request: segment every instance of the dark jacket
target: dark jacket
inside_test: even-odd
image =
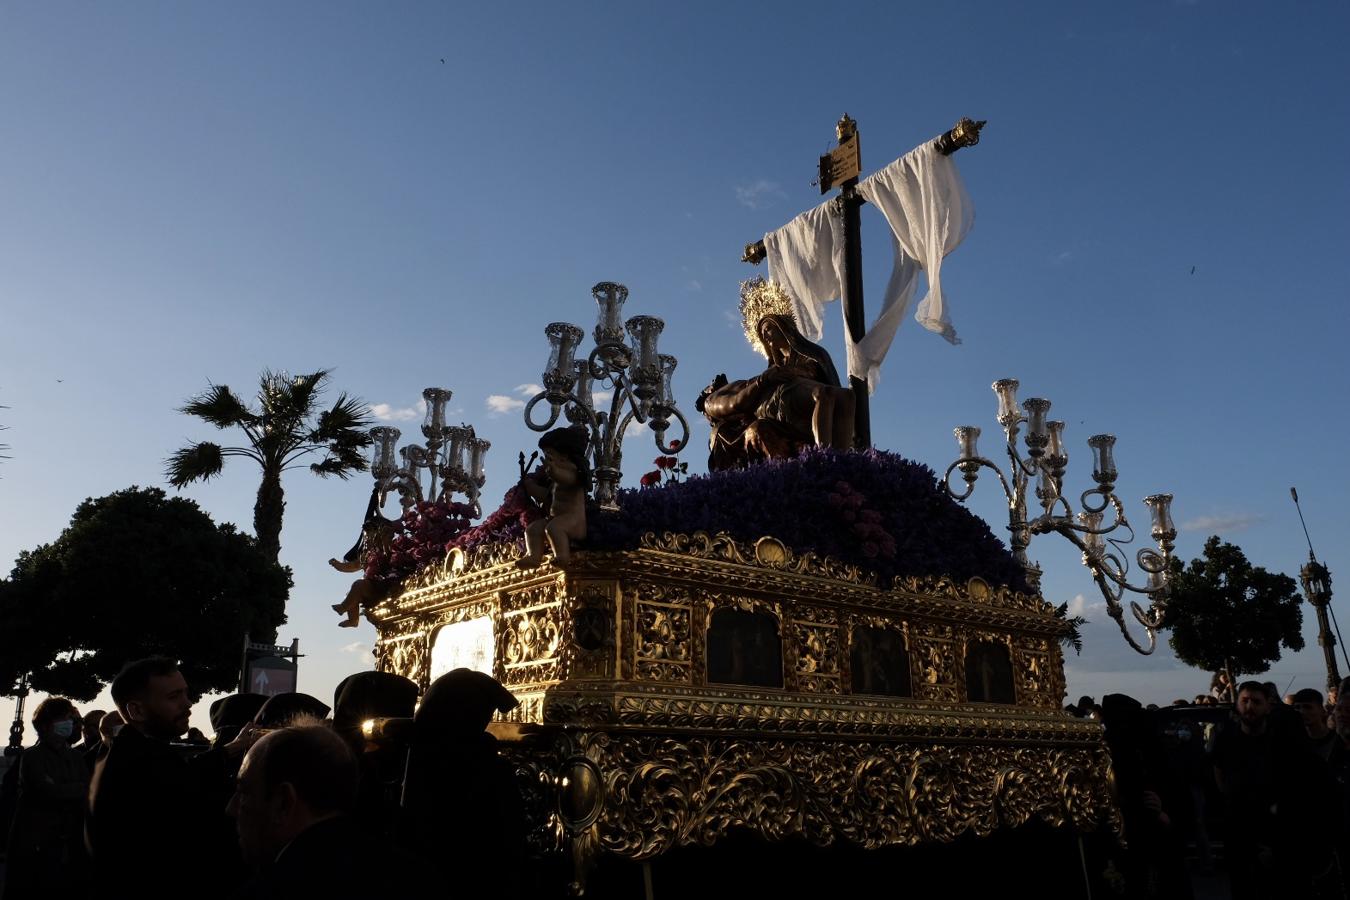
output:
[[[84,803],[88,792],[89,774],[80,751],[40,741],[37,745],[24,751],[18,762],[18,793],[16,810],[9,836],[4,895],[8,900],[36,897],[64,898],[84,895],[86,867],[81,836]]]
[[[362,829],[350,816],[340,815],[314,824],[299,835],[279,853],[275,861],[258,872],[236,896],[242,900],[294,900],[311,897],[327,900],[367,900],[376,897],[416,896],[414,887],[419,874],[418,867],[410,857],[395,855],[385,843]]]
[[[107,755],[97,764],[92,783],[86,834],[98,883],[121,884],[131,868],[154,877],[154,889],[146,885],[145,893],[170,895],[190,891],[197,897],[221,897],[234,886],[220,876],[223,859],[227,858],[223,825],[229,792],[223,751],[212,750],[187,758],[166,741],[148,737],[132,726],[120,731]]]

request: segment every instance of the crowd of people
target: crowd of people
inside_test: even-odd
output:
[[[189,895],[195,898],[369,897],[435,886],[459,896],[523,897],[526,821],[514,775],[486,728],[494,713],[517,705],[513,696],[487,675],[460,668],[435,680],[417,706],[417,685],[390,673],[361,672],[339,684],[332,707],[307,694],[234,694],[211,704],[212,741],[188,727],[192,701],[186,680],[173,659],[151,658],[129,663],[111,684],[115,711],[79,714],[72,702],[55,696],[41,702],[31,716],[37,740],[6,773],[10,817],[3,900]]]
[[[192,700],[185,678],[173,660],[153,658],[131,662],[112,682],[113,711],[80,713],[60,696],[43,700],[31,715],[37,740],[5,774],[10,819],[2,900],[171,895],[186,892],[200,898],[365,897],[436,885],[463,896],[527,897],[526,817],[513,775],[486,726],[494,714],[516,706],[515,698],[490,676],[460,668],[435,680],[420,701],[416,684],[392,673],[360,672],[338,685],[332,707],[307,694],[233,694],[211,704],[212,740],[188,726]],[[1066,711],[1102,722],[1116,779],[1127,844],[1105,867],[1125,896],[1192,897],[1193,851],[1204,873],[1221,854],[1233,898],[1346,897],[1350,852],[1350,696],[1350,679],[1328,697],[1309,687],[1281,698],[1275,685],[1216,677],[1210,693],[1160,709],[1118,694],[1081,698]]]
[[[1222,872],[1233,898],[1345,898],[1350,885],[1350,700],[1340,700],[1350,688],[1350,678],[1324,696],[1317,689],[1303,688],[1282,698],[1275,683],[1250,681],[1233,684],[1223,675],[1215,676],[1210,693],[1160,708],[1117,694],[1105,695],[1100,704],[1085,696],[1066,708],[1071,714],[1101,721],[1111,755],[1128,844],[1118,871],[1128,896],[1192,898],[1193,876]],[[1218,866],[1216,847],[1222,847],[1222,867]]]

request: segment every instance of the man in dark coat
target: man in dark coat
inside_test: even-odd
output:
[[[393,858],[383,842],[363,831],[350,813],[356,802],[358,783],[357,760],[346,743],[331,730],[313,721],[286,727],[267,734],[252,747],[242,764],[228,810],[235,817],[241,849],[257,873],[238,896],[255,900],[312,897],[334,900],[410,895],[416,868],[408,860]]]
[[[130,663],[112,682],[112,697],[127,723],[114,740],[108,755],[98,763],[93,777],[86,833],[98,884],[135,886],[137,896],[166,896],[188,892],[203,898],[223,896],[233,887],[219,875],[226,848],[222,847],[220,822],[228,794],[228,779],[246,749],[256,739],[254,729],[247,729],[227,746],[186,758],[170,744],[187,730],[192,705],[185,679],[172,659],[152,658]],[[138,873],[129,883],[129,872]]]

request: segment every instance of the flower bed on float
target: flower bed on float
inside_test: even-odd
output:
[[[636,549],[645,533],[720,533],[748,543],[770,534],[798,552],[815,552],[875,573],[883,586],[896,576],[945,576],[960,582],[975,576],[1022,591],[1028,591],[1023,570],[985,522],[943,493],[931,468],[885,451],[853,452],[810,447],[794,459],[766,461],[746,468],[693,476],[659,486],[619,491],[619,511],[604,511],[592,503],[588,510],[588,536],[576,549],[610,551]],[[469,551],[486,544],[513,543],[523,548],[524,527],[537,513],[512,486],[500,507],[475,527],[470,524],[471,506],[458,503],[419,503],[406,512],[388,551],[372,551],[368,557],[365,575],[391,587],[430,563],[442,561],[451,548]]]

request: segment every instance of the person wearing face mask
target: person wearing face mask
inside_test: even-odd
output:
[[[58,898],[85,896],[87,868],[81,838],[82,810],[89,783],[89,773],[81,754],[70,746],[78,736],[78,715],[73,704],[65,698],[51,697],[38,704],[31,721],[39,737],[36,745],[24,751],[20,760],[18,804],[9,837],[4,896],[8,900],[22,900],[29,897]]]

